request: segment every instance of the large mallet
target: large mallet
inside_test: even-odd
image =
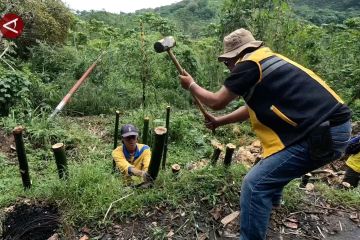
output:
[[[175,56],[171,50],[171,48],[175,46],[177,44],[176,43],[175,39],[171,36],[168,36],[158,41],[154,44],[154,48],[157,53],[161,53],[166,51],[169,55],[176,67],[180,75],[181,74],[183,73],[183,69],[177,60]],[[194,96],[193,96],[197,105],[204,116],[206,119],[208,115],[209,115],[200,101]]]

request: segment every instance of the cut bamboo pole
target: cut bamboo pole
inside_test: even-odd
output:
[[[144,119],[144,123],[142,137],[142,143],[148,145],[148,141],[149,125],[149,117],[145,117]]]
[[[172,172],[175,174],[178,174],[181,168],[179,164],[173,164],[171,168],[172,168]]]
[[[60,179],[67,179],[68,177],[68,172],[67,163],[64,145],[63,143],[57,143],[52,146],[52,151],[53,151],[57,167],[58,173]]]
[[[14,140],[15,138],[16,150],[17,154],[19,163],[19,167],[23,185],[25,189],[29,189],[31,186],[31,182],[29,173],[29,169],[27,160],[25,148],[22,134],[24,129],[22,126],[18,126],[13,129]]]
[[[155,180],[158,174],[162,157],[164,144],[166,132],[167,132],[167,129],[163,127],[158,127],[154,129],[155,137],[155,141],[153,145],[151,158],[149,167],[148,172],[154,181]]]
[[[167,106],[166,111],[166,128],[167,130],[165,138],[164,151],[163,155],[162,168],[164,171],[165,167],[167,158],[168,142],[169,133],[170,115],[170,110],[171,110],[170,106]]]
[[[231,165],[232,157],[233,154],[236,147],[236,146],[230,143],[226,145],[226,151],[224,160],[224,164],[225,166],[229,166]]]
[[[308,183],[310,178],[312,175],[311,173],[308,173],[304,175],[301,177],[301,182],[299,186],[301,188],[305,188],[307,184]]]
[[[222,150],[223,150],[223,146],[220,144],[222,143],[220,143],[215,140],[213,140],[212,142],[211,140],[212,147],[213,145],[214,150],[213,154],[211,158],[211,163],[212,165],[216,165],[218,159]]]
[[[114,144],[113,149],[116,149],[118,144],[118,138],[119,138],[118,134],[119,126],[119,122],[120,112],[118,111],[115,112],[116,115],[115,122],[114,139]],[[117,171],[116,170],[116,164],[114,159],[113,158],[112,164],[113,168],[113,172]]]

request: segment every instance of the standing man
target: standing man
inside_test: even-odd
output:
[[[224,38],[224,53],[217,59],[226,65],[231,72],[225,80],[221,89],[214,93],[206,90],[197,84],[189,73],[185,71],[180,77],[180,82],[183,88],[188,90],[203,103],[214,110],[222,109],[239,96],[244,98],[246,105],[225,116],[215,117],[209,114],[206,121],[206,126],[211,129],[226,124],[244,121],[249,118],[253,129],[262,143],[263,149],[263,159],[250,170],[244,178],[242,184],[240,201],[241,213],[240,240],[252,240],[265,239],[270,215],[273,205],[277,205],[283,189],[291,180],[320,167],[342,156],[347,146],[351,130],[350,118],[351,114],[349,109],[335,92],[318,76],[314,72],[279,54],[272,52],[268,47],[264,47],[262,41],[256,41],[251,33],[244,29],[238,29]]]
[[[122,127],[120,132],[122,140],[122,145],[113,150],[112,155],[117,167],[125,177],[128,182],[132,176],[137,176],[141,177],[143,181],[150,181],[151,178],[147,171],[150,163],[151,155],[150,147],[146,145],[137,143],[138,141],[138,130],[131,124],[127,124]]]

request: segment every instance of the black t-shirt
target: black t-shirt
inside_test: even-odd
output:
[[[225,87],[232,92],[237,95],[242,96],[253,86],[254,86],[259,79],[260,75],[260,70],[258,66],[255,62],[251,61],[245,61],[236,65],[234,69],[231,72],[229,76],[225,79],[224,84]]]

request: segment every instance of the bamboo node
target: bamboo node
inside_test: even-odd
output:
[[[235,149],[236,147],[234,144],[230,143],[229,143],[225,146],[230,149]]]
[[[63,143],[57,143],[53,145],[52,144],[52,149],[55,150],[62,148],[64,145]]]
[[[173,164],[172,167],[172,172],[174,173],[178,173],[179,172],[181,168],[179,164]]]
[[[162,135],[166,134],[167,130],[165,127],[156,127],[154,131],[156,134],[157,135]]]
[[[22,133],[22,132],[24,129],[21,125],[20,126],[16,126],[13,130],[14,135],[15,134],[19,134]]]

